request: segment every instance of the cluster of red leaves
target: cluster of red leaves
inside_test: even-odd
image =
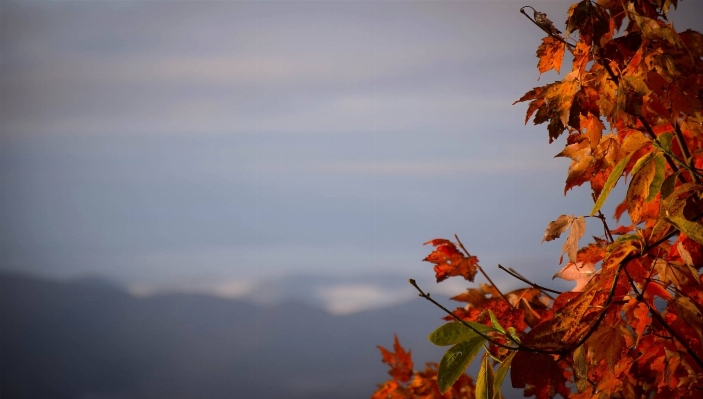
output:
[[[530,91],[517,102],[529,101],[526,122],[534,116],[534,124],[547,123],[550,143],[566,133],[565,147],[557,156],[571,159],[564,191],[589,183],[595,203],[588,220],[603,226],[604,234],[585,246],[578,245],[587,225],[584,216],[562,215],[548,225],[543,241],[555,240],[569,229],[562,251],[570,260],[556,276],[576,281],[578,289],[551,298],[545,291],[532,287],[503,294],[493,285],[481,285],[451,298],[467,304],[446,318],[493,326],[486,346],[495,363],[477,379],[478,390],[491,399],[501,398],[500,393],[481,388],[481,383],[498,363],[509,366],[512,386],[524,389],[525,396],[589,399],[618,397],[658,399],[703,397],[703,243],[703,34],[690,30],[678,33],[667,19],[669,10],[677,5],[677,0],[583,0],[569,8],[564,36],[543,14],[534,10],[534,22],[548,34],[537,50],[539,72],[559,71],[567,51],[572,57],[571,71],[562,79]],[[430,396],[428,382],[437,380],[437,368],[429,365],[425,372],[398,371],[390,353],[382,349],[385,362],[391,365],[393,379],[383,384],[372,398],[440,397],[437,390]],[[437,239],[428,242],[437,248],[425,260],[434,264],[437,283],[455,275],[471,281],[480,269],[477,258],[461,252],[451,240]],[[627,192],[612,216],[617,225],[626,213],[630,224],[610,226],[600,210],[616,183],[627,184]],[[450,397],[473,398],[472,382],[461,377]],[[414,386],[427,388],[422,395],[414,392]],[[406,356],[397,346],[395,356]]]

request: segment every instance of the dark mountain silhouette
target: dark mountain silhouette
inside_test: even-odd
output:
[[[440,324],[441,312],[420,299],[395,307],[343,316],[334,316],[298,302],[288,302],[265,307],[241,301],[204,296],[176,294],[137,299],[111,283],[95,279],[61,282],[50,281],[18,275],[0,274],[0,395],[3,399],[24,398],[170,398],[279,398],[284,399],[367,398],[388,375],[375,345],[392,346],[393,332],[398,332],[402,345],[412,349],[418,369],[427,360],[439,361],[443,348],[434,348],[425,337]]]

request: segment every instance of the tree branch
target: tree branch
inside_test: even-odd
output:
[[[668,324],[657,310],[652,308],[648,302],[644,300],[642,293],[638,289],[633,279],[630,275],[626,268],[622,268],[633,290],[636,294],[637,301],[644,304],[648,307],[649,312],[669,333],[675,339],[686,349],[686,351],[703,370],[703,360],[687,345],[682,337]]]
[[[693,182],[700,183],[700,179],[696,172],[695,173],[695,168],[687,145],[679,124],[678,121],[675,123],[675,127],[674,131],[678,141],[681,152],[688,167],[687,169],[691,175]]]
[[[426,293],[419,287],[414,279],[409,279],[409,283],[419,292],[419,296],[424,298],[438,307],[478,335],[495,345],[510,350],[520,350],[537,353],[552,354],[558,354],[560,355],[566,353],[564,350],[553,351],[534,348],[526,346],[517,341],[509,334],[504,335],[517,346],[511,346],[503,344],[493,340],[492,338],[476,329],[432,298],[431,298],[429,293]]]
[[[597,329],[604,318],[608,308],[612,303],[615,291],[621,270],[623,269],[624,265],[633,260],[642,256],[636,253],[626,256],[620,263],[616,271],[609,293],[602,310],[595,322],[585,335],[577,343],[571,346],[574,349],[583,344],[595,331]],[[644,255],[654,248],[655,248],[675,235],[679,233],[679,230],[674,228],[672,231],[660,239],[646,246],[642,252]],[[703,217],[703,212],[693,218],[693,220],[697,220]]]
[[[526,8],[531,8],[533,11],[537,12],[536,11],[533,7],[529,6],[524,6],[520,8],[520,12],[524,15],[532,22],[542,30],[550,36],[562,42],[570,48],[573,49],[576,47],[572,44],[567,42],[564,38],[549,31],[544,28],[539,24],[523,10]]]
[[[557,295],[563,294],[562,292],[541,286],[530,281],[512,269],[513,268],[507,269],[499,264],[498,267],[515,278],[526,283],[536,289],[538,289],[544,293],[548,296],[553,299],[552,297],[547,294],[548,291]]]

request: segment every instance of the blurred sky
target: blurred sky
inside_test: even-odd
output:
[[[549,146],[545,126],[524,125],[525,104],[510,105],[526,91],[559,78],[553,72],[539,77],[534,53],[544,34],[517,11],[526,4],[545,12],[562,29],[570,1],[339,2],[115,1],[87,2],[3,2],[0,6],[0,244],[2,269],[63,278],[94,275],[138,287],[201,285],[236,294],[251,291],[252,283],[291,275],[353,276],[381,274],[432,278],[431,265],[420,261],[430,250],[421,243],[456,233],[490,273],[510,285],[495,267],[498,262],[541,280],[557,272],[561,241],[539,245],[546,225],[563,213],[587,214],[593,204],[585,188],[562,195],[569,160],[552,158],[563,146],[563,139]],[[673,19],[677,29],[701,28],[702,2],[683,1]],[[600,234],[599,227],[589,221],[589,233]],[[366,297],[375,295],[354,285]],[[606,204],[609,215],[615,203]]]

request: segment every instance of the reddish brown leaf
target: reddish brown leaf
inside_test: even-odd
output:
[[[592,363],[596,364],[604,359],[612,370],[616,361],[618,360],[622,353],[626,348],[628,344],[632,344],[633,340],[630,331],[625,328],[621,323],[614,325],[603,325],[596,330],[586,342]]]
[[[557,390],[559,386],[564,384],[565,380],[561,369],[551,355],[519,351],[513,358],[510,373],[513,388],[525,388],[529,385],[535,388],[531,391],[539,398],[547,398],[552,397]]]
[[[423,260],[435,264],[434,268],[437,282],[441,282],[449,277],[460,276],[469,281],[473,281],[477,270],[478,258],[474,256],[467,257],[457,249],[455,245],[450,241],[442,239],[434,239],[424,244],[432,244],[437,248]]]

